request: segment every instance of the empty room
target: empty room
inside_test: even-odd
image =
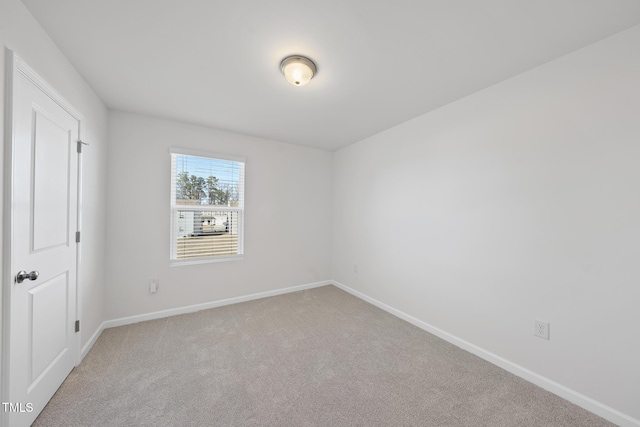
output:
[[[640,0],[338,1],[0,0],[2,183],[0,426],[640,426]]]

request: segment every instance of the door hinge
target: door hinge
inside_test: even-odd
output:
[[[79,231],[76,232],[76,237],[75,239],[76,243],[79,243],[81,238],[81,232]]]
[[[77,320],[75,322],[75,332],[79,332],[80,330],[80,322],[81,321]]]
[[[82,146],[85,145],[89,145],[89,144],[80,140],[78,140],[77,143],[77,153],[81,154],[82,152]]]

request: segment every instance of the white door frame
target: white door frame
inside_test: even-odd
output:
[[[79,139],[83,140],[84,119],[81,113],[77,110],[11,50],[6,47],[5,52],[5,71],[6,75],[5,90],[5,110],[4,159],[3,219],[3,275],[1,279],[2,287],[2,344],[1,383],[0,394],[2,402],[8,402],[7,397],[9,393],[9,359],[10,341],[9,337],[10,325],[11,295],[15,272],[12,270],[13,226],[13,216],[12,212],[13,200],[14,142],[13,134],[14,126],[14,113],[15,81],[18,73],[21,73],[79,122]],[[77,320],[81,320],[81,305],[79,280],[80,262],[80,243],[76,244],[76,303],[75,312]],[[78,157],[78,192],[77,221],[76,230],[81,231],[82,195],[82,155]],[[81,361],[81,332],[75,334],[75,343],[74,356],[76,367]],[[0,407],[0,425],[7,425],[7,414]]]

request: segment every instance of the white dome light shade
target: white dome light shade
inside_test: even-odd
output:
[[[302,86],[308,83],[312,79],[316,72],[316,66],[310,59],[300,56],[290,56],[281,61],[281,70],[288,82],[295,86]]]

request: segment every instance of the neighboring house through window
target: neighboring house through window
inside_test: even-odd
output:
[[[241,258],[243,254],[244,186],[244,159],[229,156],[198,152],[190,150],[171,148],[171,239],[170,258],[172,263],[181,263],[224,260]]]

